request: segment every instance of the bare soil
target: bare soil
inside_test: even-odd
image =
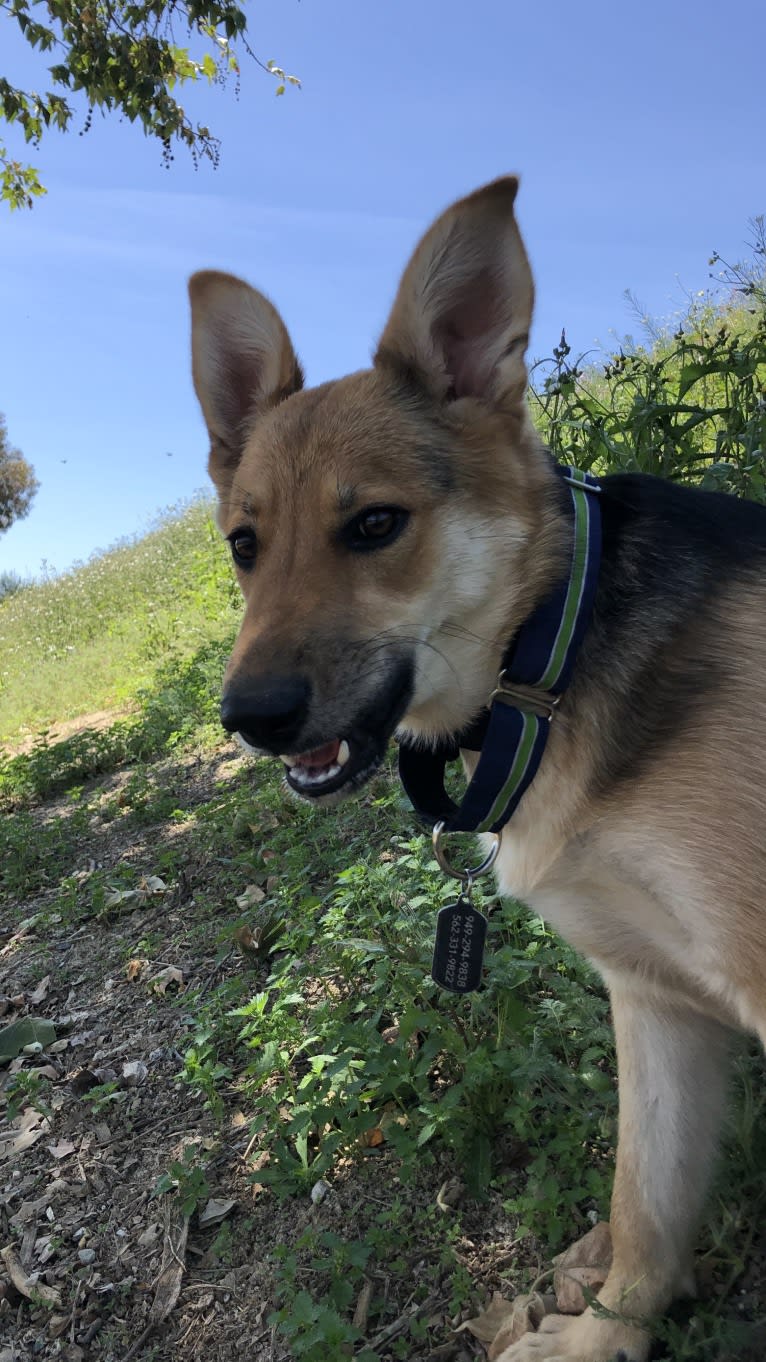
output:
[[[0,1262],[0,1362],[59,1359],[63,1362],[131,1362],[135,1359],[227,1362],[244,1354],[249,1362],[278,1362],[291,1356],[267,1318],[274,1307],[274,1249],[291,1244],[312,1224],[363,1237],[366,1225],[404,1195],[415,1219],[433,1208],[446,1183],[452,1192],[442,1203],[445,1232],[461,1191],[448,1164],[430,1165],[416,1186],[400,1186],[395,1156],[385,1146],[341,1170],[324,1200],[279,1200],[255,1181],[249,1116],[230,1095],[222,1123],[178,1079],[182,1051],[194,1019],[183,1006],[187,990],[208,990],[242,964],[234,955],[221,962],[214,932],[192,934],[196,896],[215,885],[215,870],[197,857],[191,838],[184,849],[184,872],[164,891],[146,890],[108,913],[74,922],[51,920],[52,890],[0,914],[0,1027],[21,1016],[50,1019],[58,1039],[37,1059],[23,1061],[26,1074],[38,1067],[50,1081],[42,1093],[41,1111],[28,1106],[0,1140],[0,1245],[13,1248],[15,1274]],[[405,1274],[371,1273],[373,1308],[360,1301],[359,1312],[368,1343],[383,1358],[398,1357],[413,1309],[425,1324],[427,1337],[407,1357],[462,1362],[485,1353],[467,1333],[454,1333],[461,1317],[450,1313],[453,1288],[436,1236],[431,1248],[419,1248]],[[461,1231],[454,1253],[474,1283],[477,1306],[497,1288],[512,1296],[521,1286],[509,1248],[514,1232],[498,1201],[461,1207]],[[149,877],[156,848],[189,832],[176,822],[140,829],[95,817],[80,841],[71,880],[84,888],[99,865],[128,866]],[[174,1197],[153,1195],[159,1177],[195,1143],[206,1149],[209,1196],[227,1205],[223,1219],[205,1226],[198,1207],[186,1222]],[[185,808],[209,798],[216,782],[238,777],[241,763],[227,753],[188,762],[173,778],[185,787]],[[115,1083],[117,1098],[96,1106],[87,1097],[94,1084]],[[99,782],[106,799],[118,798],[124,772]],[[40,822],[68,812],[66,799],[39,809]],[[426,1306],[414,1304],[414,1283],[428,1282]],[[56,1293],[47,1304],[40,1301],[40,1289]]]

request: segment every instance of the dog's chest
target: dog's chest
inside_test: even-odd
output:
[[[557,848],[549,832],[547,840],[541,827],[524,838],[506,828],[495,869],[500,892],[517,897],[559,931],[568,942],[597,965],[606,978],[640,979],[642,990],[684,996],[689,1002],[726,1023],[752,1030],[758,1028],[758,1013],[734,978],[726,946],[714,917],[708,911],[703,887],[689,864],[659,848],[652,859],[626,860],[601,832],[573,838]]]
[[[688,959],[693,946],[689,931],[658,898],[600,855],[594,839],[587,835],[557,842],[542,826],[523,837],[506,828],[495,868],[499,891],[519,899],[557,929],[574,947],[607,969],[666,967],[679,959]]]

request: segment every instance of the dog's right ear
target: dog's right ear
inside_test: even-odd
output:
[[[192,363],[194,384],[212,442],[208,470],[220,493],[224,492],[240,459],[247,433],[260,413],[303,387],[303,374],[288,333],[279,313],[267,298],[236,277],[216,271],[194,273],[189,282],[192,317]]]

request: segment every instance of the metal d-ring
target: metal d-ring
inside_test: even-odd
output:
[[[457,870],[448,859],[441,845],[441,840],[444,833],[445,823],[443,819],[433,827],[432,840],[433,848],[436,859],[441,869],[450,876],[460,880],[469,889],[473,881],[486,873],[491,869],[495,862],[500,848],[501,836],[500,832],[494,834],[495,841],[485,859],[476,867]]]

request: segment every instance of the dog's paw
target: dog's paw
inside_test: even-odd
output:
[[[537,1332],[526,1334],[498,1357],[495,1362],[646,1362],[649,1350],[649,1339],[643,1332],[615,1321],[597,1317],[590,1311],[579,1317],[552,1315],[546,1317]]]

